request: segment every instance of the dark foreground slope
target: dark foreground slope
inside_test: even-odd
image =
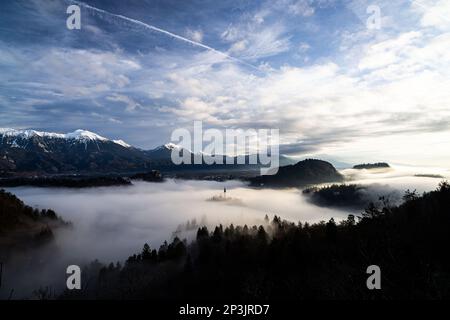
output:
[[[13,194],[0,190],[0,262],[5,261],[11,253],[20,250],[24,250],[31,249],[48,242],[52,240],[54,236],[54,229],[60,227],[70,225],[60,219],[53,210],[40,210],[32,208],[26,205]]]
[[[60,298],[123,299],[174,299],[189,301],[198,299],[228,301],[232,299],[251,300],[290,299],[446,299],[450,298],[450,257],[447,252],[450,241],[450,184],[442,183],[438,190],[419,196],[407,191],[404,204],[397,207],[376,208],[371,205],[358,220],[353,215],[337,225],[334,220],[312,225],[282,221],[277,217],[260,227],[218,227],[211,233],[205,228],[200,228],[197,233],[197,240],[188,246],[178,238],[154,251],[146,244],[141,253],[131,256],[124,266],[118,265],[101,266],[97,261],[84,271],[90,286],[80,291],[67,292]],[[381,268],[381,290],[368,290],[366,286],[366,268],[374,264]]]
[[[312,159],[306,159],[295,164],[281,167],[275,175],[267,175],[255,177],[250,180],[252,185],[257,186],[282,187],[302,187],[308,185],[329,182],[338,182],[343,181],[343,176],[335,169],[331,163],[322,160]]]

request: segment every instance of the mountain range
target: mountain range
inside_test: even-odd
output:
[[[189,153],[192,161],[197,157],[206,158],[212,155],[196,154],[177,145],[170,143],[163,145],[151,150],[145,150],[132,146],[121,140],[111,140],[89,131],[80,129],[66,134],[26,130],[6,129],[2,128],[0,132],[0,175],[35,174],[110,173],[140,172],[155,169],[164,171],[199,170],[259,170],[260,165],[248,165],[248,155],[245,160],[246,165],[238,165],[235,157],[231,159],[235,165],[222,165],[218,164],[210,165],[203,163],[199,165],[174,165],[171,159],[171,153],[175,148],[181,154],[182,150]],[[280,166],[295,163],[288,157],[280,156]],[[219,155],[215,157],[222,157],[225,164],[227,156]]]

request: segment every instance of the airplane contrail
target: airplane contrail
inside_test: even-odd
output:
[[[127,17],[119,14],[115,14],[102,9],[97,8],[82,2],[76,1],[70,1],[73,3],[83,7],[87,9],[107,15],[121,19],[141,26],[145,28],[153,31],[158,32],[173,38],[190,44],[213,52],[218,54],[226,58],[235,62],[243,64],[260,72],[262,71],[257,67],[240,59],[231,56],[223,52],[198,42],[189,39],[165,30],[132,18]]]

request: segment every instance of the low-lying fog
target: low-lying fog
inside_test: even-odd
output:
[[[300,190],[260,190],[247,188],[244,183],[237,181],[220,182],[183,180],[169,180],[163,183],[150,183],[134,181],[132,186],[76,189],[32,188],[28,187],[12,188],[8,189],[29,205],[41,208],[52,208],[67,221],[73,222],[73,229],[59,233],[56,240],[75,255],[91,260],[97,258],[104,261],[112,261],[121,260],[141,249],[142,245],[147,242],[153,247],[158,247],[165,240],[169,240],[178,226],[194,219],[200,224],[215,225],[220,224],[261,224],[266,214],[272,217],[274,214],[281,215],[286,220],[315,222],[333,217],[346,217],[348,213],[333,209],[317,207],[307,202]],[[207,201],[214,196],[221,196],[226,186],[226,196],[238,201]]]
[[[54,244],[35,252],[36,257],[16,257],[4,267],[3,284],[0,298],[8,297],[12,288],[16,290],[13,298],[20,298],[29,295],[35,289],[45,286],[60,288],[65,284],[65,268],[71,264],[83,265],[95,259],[106,263],[125,260],[129,256],[140,251],[144,243],[149,243],[152,248],[158,248],[164,240],[171,240],[174,231],[182,225],[180,238],[192,239],[198,225],[213,226],[219,224],[262,224],[266,213],[271,219],[275,213],[286,220],[308,222],[328,221],[332,216],[339,221],[353,211],[319,207],[309,203],[301,191],[296,189],[280,190],[265,189],[261,190],[249,188],[243,182],[235,181],[219,182],[184,180],[169,180],[163,183],[149,183],[135,181],[133,186],[78,189],[22,187],[7,189],[29,205],[41,208],[53,208],[64,220],[73,222],[73,228],[57,231]],[[442,179],[438,177],[414,176],[415,174],[449,176],[448,170],[420,168],[396,167],[386,170],[357,170],[349,169],[341,171],[353,183],[376,184],[376,190],[396,190],[416,189],[420,192],[435,189]],[[219,201],[225,187],[228,201]],[[186,221],[193,227],[186,231]],[[215,196],[216,201],[207,200]]]

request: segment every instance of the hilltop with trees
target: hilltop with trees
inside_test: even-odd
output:
[[[307,159],[294,164],[280,167],[277,173],[273,175],[268,175],[258,176],[250,179],[251,184],[254,186],[281,187],[302,187],[308,185],[329,182],[340,182],[344,180],[344,178],[334,167],[331,163],[322,160],[314,159]]]

